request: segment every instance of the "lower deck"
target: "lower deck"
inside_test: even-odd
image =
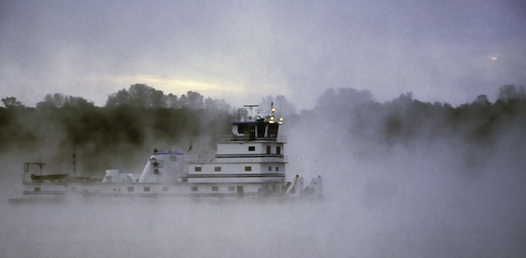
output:
[[[168,197],[234,197],[238,198],[251,197],[259,197],[271,195],[277,196],[285,192],[285,184],[281,183],[267,183],[263,184],[247,183],[223,183],[207,184],[201,183],[197,184],[180,182],[176,183],[123,183],[75,182],[24,182],[23,186],[24,188],[23,195],[73,195],[96,196],[117,196]]]

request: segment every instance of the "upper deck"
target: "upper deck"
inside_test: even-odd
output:
[[[249,136],[247,140],[245,137],[241,137],[234,135],[220,135],[216,137],[217,144],[218,143],[228,143],[244,141],[270,141],[280,143],[286,143],[286,136],[284,135],[280,135],[276,137],[271,138],[269,137],[254,137],[252,140]]]
[[[266,115],[261,115],[258,109],[256,115],[252,115],[253,109],[259,105],[244,105],[245,109],[243,115],[238,118],[237,120],[232,122],[232,133],[230,137],[226,137],[222,136],[218,137],[218,142],[221,143],[245,141],[262,141],[285,142],[285,137],[279,135],[279,126],[283,124],[283,118],[278,119],[275,115],[275,109],[272,102],[271,105],[271,113]]]

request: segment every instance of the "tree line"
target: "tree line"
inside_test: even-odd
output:
[[[99,173],[107,168],[127,166],[131,167],[144,163],[145,156],[154,148],[186,147],[194,143],[194,153],[198,141],[204,151],[214,149],[216,135],[229,133],[231,120],[237,115],[226,101],[207,98],[196,92],[191,91],[179,97],[162,92],[144,84],[136,84],[108,96],[106,107],[97,107],[91,102],[82,98],[56,94],[48,95],[34,107],[26,107],[12,96],[1,99],[4,107],[0,108],[0,153],[8,153],[13,150],[26,153],[29,159],[37,159],[52,163],[62,164],[64,169],[71,169],[72,152],[77,152],[79,171],[86,173]],[[383,103],[376,101],[369,91],[350,88],[330,88],[319,98],[314,109],[296,112],[294,105],[283,96],[269,96],[262,99],[262,104],[270,102],[279,103],[288,111],[287,123],[289,128],[313,128],[312,122],[328,124],[328,131],[319,132],[318,136],[336,135],[337,143],[345,142],[366,144],[384,148],[400,145],[409,146],[423,140],[442,140],[460,143],[480,148],[487,148],[504,135],[513,135],[518,145],[526,143],[526,138],[522,136],[526,128],[526,92],[523,86],[507,85],[498,88],[496,101],[491,103],[486,95],[477,95],[472,102],[455,107],[447,103],[431,103],[419,101],[410,93],[405,93],[394,99]]]
[[[432,103],[419,101],[413,97],[412,93],[403,93],[397,98],[383,103],[377,102],[369,91],[349,88],[329,89],[320,97],[313,111],[304,111],[299,120],[306,121],[317,119],[333,125],[336,135],[340,131],[355,142],[359,142],[385,148],[397,145],[409,145],[428,141],[441,140],[456,144],[478,148],[489,148],[495,142],[504,137],[514,137],[516,144],[520,142],[526,144],[526,137],[522,137],[526,129],[526,92],[524,86],[509,85],[501,86],[497,91],[497,100],[493,103],[489,101],[487,95],[479,95],[471,102],[454,107],[447,103],[436,102]]]
[[[109,96],[105,107],[97,107],[92,102],[80,97],[65,96],[59,93],[46,95],[42,102],[37,103],[36,107],[26,107],[12,96],[1,99],[4,107],[0,109],[0,154],[15,151],[27,154],[26,160],[44,160],[49,163],[61,164],[59,169],[72,170],[72,155],[75,151],[78,161],[77,170],[87,173],[99,173],[105,169],[126,166],[132,167],[137,163],[143,163],[146,157],[154,148],[167,149],[177,146],[188,146],[194,140],[213,135],[200,142],[203,148],[213,148],[215,135],[228,133],[230,129],[231,113],[230,107],[225,101],[202,97],[199,93],[190,91],[178,98],[171,94],[167,95],[146,85],[137,84]],[[137,162],[130,162],[137,155],[142,155]]]

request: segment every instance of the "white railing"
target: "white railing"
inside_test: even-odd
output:
[[[247,136],[226,135],[220,135],[216,137],[217,142],[220,143],[224,143],[240,141],[249,141],[247,140],[254,141],[269,141],[286,142],[286,136],[284,135],[280,135],[276,137],[257,137],[251,138]]]
[[[264,154],[258,155],[238,155],[233,154],[229,155],[223,155],[218,157],[225,162],[233,162],[235,159],[235,162],[288,162],[288,158],[285,154],[278,157],[276,156],[268,156]],[[194,155],[190,156],[185,156],[186,162],[190,164],[193,163],[210,163],[217,157],[214,155]]]

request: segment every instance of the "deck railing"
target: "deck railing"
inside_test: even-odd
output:
[[[226,135],[220,135],[216,137],[217,142],[220,143],[236,142],[245,141],[271,141],[282,142],[286,142],[286,136],[284,135],[280,135],[276,137],[252,137],[246,136]]]
[[[219,157],[216,157],[216,155],[197,155],[185,156],[185,161],[188,163],[210,163],[213,161],[217,161],[217,158],[221,159],[240,159],[239,162],[288,162],[288,157],[285,155],[267,155],[263,154],[259,155],[234,155],[219,155]]]

